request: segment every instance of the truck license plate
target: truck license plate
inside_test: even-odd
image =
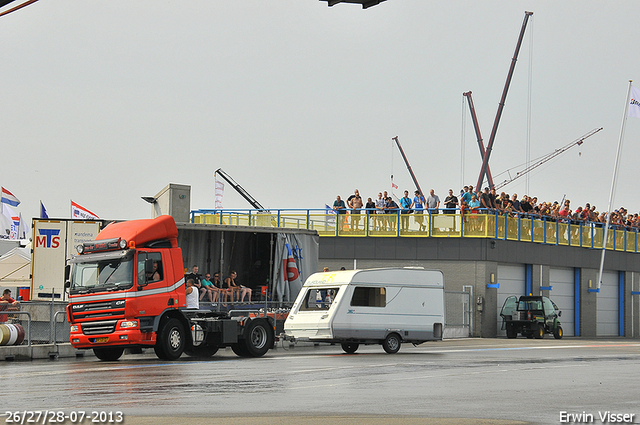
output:
[[[97,337],[99,338],[95,338],[94,341],[96,343],[104,343],[108,342],[109,338],[107,337]]]

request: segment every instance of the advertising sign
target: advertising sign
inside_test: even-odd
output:
[[[97,235],[100,229],[100,222],[93,221],[89,222],[82,221],[33,219],[33,246],[31,267],[32,271],[31,294],[32,299],[50,299],[53,293],[56,300],[64,300],[65,267],[69,258],[77,253],[76,246],[81,245],[84,241],[93,240]]]

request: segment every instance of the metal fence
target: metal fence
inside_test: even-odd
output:
[[[20,324],[24,329],[26,334],[22,345],[46,344],[70,342],[70,328],[66,318],[66,302],[31,301],[21,302],[19,311],[6,311],[7,320],[0,323],[11,324]]]
[[[199,210],[191,211],[191,223],[197,223],[316,230],[320,237],[432,237],[486,238],[580,247],[611,250],[640,253],[640,229],[633,227],[628,228],[611,225],[605,243],[603,223],[579,222],[545,216],[541,217],[518,213],[504,214],[487,210],[480,214],[471,214],[467,211],[462,215],[459,210],[444,210],[438,215],[426,210],[421,214],[403,214],[399,211],[393,214],[377,214],[373,211],[363,209],[357,214],[348,213],[336,215],[334,211],[308,209],[302,210],[281,209],[272,211],[240,210]]]
[[[445,338],[452,338],[469,337],[472,333],[472,316],[471,293],[464,291],[445,291]]]

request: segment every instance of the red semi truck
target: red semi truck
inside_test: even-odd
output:
[[[247,357],[260,357],[275,345],[275,329],[272,319],[257,317],[246,312],[227,312],[187,309],[182,253],[177,243],[178,231],[173,217],[164,215],[157,218],[111,223],[93,241],[84,243],[80,253],[72,259],[73,269],[67,271],[68,277],[65,285],[69,291],[67,317],[71,326],[70,341],[76,349],[92,349],[100,360],[118,360],[126,349],[153,348],[160,359],[176,360],[184,353],[199,356],[212,356],[221,347],[230,346],[237,355]]]

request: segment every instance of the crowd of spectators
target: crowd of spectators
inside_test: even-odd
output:
[[[570,199],[563,199],[559,202],[539,201],[537,197],[524,196],[519,200],[517,194],[510,195],[504,192],[497,194],[495,189],[486,188],[482,191],[474,191],[473,186],[465,186],[457,197],[451,188],[442,205],[439,197],[432,188],[426,198],[416,189],[413,197],[409,197],[409,191],[405,190],[403,197],[396,200],[385,191],[379,193],[375,201],[370,198],[364,203],[357,189],[347,199],[346,203],[338,196],[332,206],[343,223],[347,210],[351,215],[351,230],[360,230],[360,214],[367,212],[370,214],[400,214],[401,230],[407,230],[409,221],[408,214],[422,215],[426,211],[430,214],[451,214],[459,212],[463,214],[495,214],[515,216],[523,216],[575,224],[590,223],[597,227],[603,227],[607,221],[608,212],[598,212],[595,207],[587,203],[572,210]],[[610,213],[611,228],[633,230],[640,228],[640,219],[638,214],[630,214],[623,206]],[[395,230],[395,220],[376,215],[371,222],[375,229],[388,228]],[[415,219],[422,231],[426,228],[423,218],[416,215]]]

